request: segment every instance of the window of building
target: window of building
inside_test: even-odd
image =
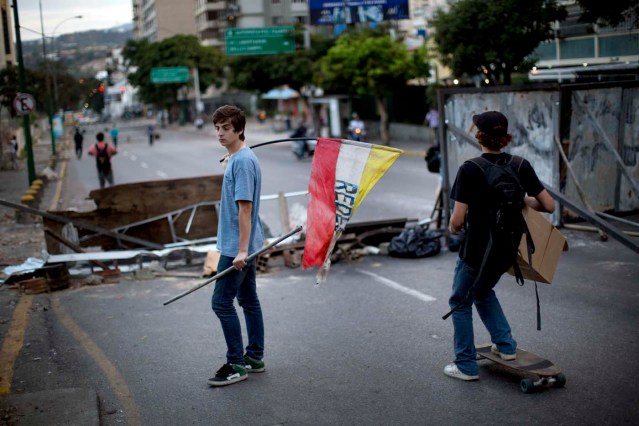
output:
[[[293,17],[293,22],[296,23],[306,24],[307,22],[307,17],[305,16],[297,16]]]
[[[565,40],[560,40],[560,53],[561,59],[593,58],[595,54],[594,37],[588,37],[588,38]]]
[[[283,21],[282,17],[278,16],[274,16],[273,18],[272,16],[272,24],[274,25],[278,25],[282,23]]]
[[[305,0],[292,0],[292,3],[297,3],[304,4],[308,2]]]
[[[556,45],[554,41],[549,42],[541,43],[537,48],[534,53],[537,58],[542,61],[552,61],[557,59],[556,55],[557,55]]]
[[[280,0],[271,0],[271,4],[280,4]]]
[[[639,34],[625,34],[616,36],[600,37],[599,40],[599,53],[600,57],[615,57],[622,56],[639,55]]]

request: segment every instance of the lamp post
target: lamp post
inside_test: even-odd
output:
[[[82,19],[83,15],[78,15],[71,17],[67,18],[57,24],[54,29],[51,36],[52,46],[52,51],[56,52],[56,58],[58,62],[60,60],[59,49],[56,49],[56,44],[55,35],[58,28],[64,23],[70,20],[77,19]],[[58,95],[57,72],[57,66],[53,71],[54,98],[54,112],[58,112]]]

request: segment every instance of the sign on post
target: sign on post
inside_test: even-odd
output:
[[[183,83],[188,82],[189,78],[189,71],[187,67],[158,67],[151,69],[151,82],[155,84],[160,84]]]
[[[245,28],[229,28],[225,30],[226,54],[230,56],[235,55],[263,55],[285,53],[291,53],[295,51],[295,42],[293,34],[294,26],[279,26],[277,27]]]
[[[17,115],[26,115],[35,110],[36,102],[33,96],[27,93],[17,93],[17,94],[13,101],[13,106],[15,110]]]

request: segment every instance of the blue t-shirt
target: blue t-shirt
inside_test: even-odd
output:
[[[251,233],[249,241],[249,256],[263,247],[263,232],[259,216],[261,185],[261,170],[257,158],[250,148],[246,147],[238,151],[230,157],[224,175],[218,220],[217,247],[223,256],[235,257],[239,251],[239,200],[252,201],[252,216]]]

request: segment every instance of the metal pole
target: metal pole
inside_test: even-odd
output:
[[[202,283],[164,302],[163,305],[165,306],[197,290],[221,278],[236,269],[233,265],[225,270],[217,274],[213,277]],[[287,234],[279,238],[260,250],[250,255],[246,258],[246,262],[250,261],[267,250],[296,233],[301,231],[303,229],[302,226],[297,226],[296,228]]]
[[[15,27],[16,43],[18,59],[19,77],[19,88],[21,92],[26,92],[26,82],[24,66],[20,30],[18,7],[17,0],[13,0],[14,25]],[[25,139],[25,150],[27,154],[27,165],[29,186],[36,178],[35,169],[32,146],[32,141],[30,129],[30,118],[28,113],[22,116],[23,128]]]
[[[47,111],[50,129],[51,137],[52,151],[52,155],[56,155],[56,145],[51,108],[51,96],[50,77],[50,73],[48,63],[46,56],[46,46],[44,30],[43,22],[42,5],[40,0],[39,2],[41,23],[42,41],[43,57],[46,74],[47,100]]]
[[[59,49],[56,42],[55,35],[57,30],[63,23],[73,19],[82,19],[82,15],[78,15],[65,19],[57,24],[53,31],[51,36],[52,50],[56,52],[56,64],[60,62],[60,54]],[[57,69],[57,64],[53,71],[54,98],[54,112],[57,113],[59,104],[58,99]]]

